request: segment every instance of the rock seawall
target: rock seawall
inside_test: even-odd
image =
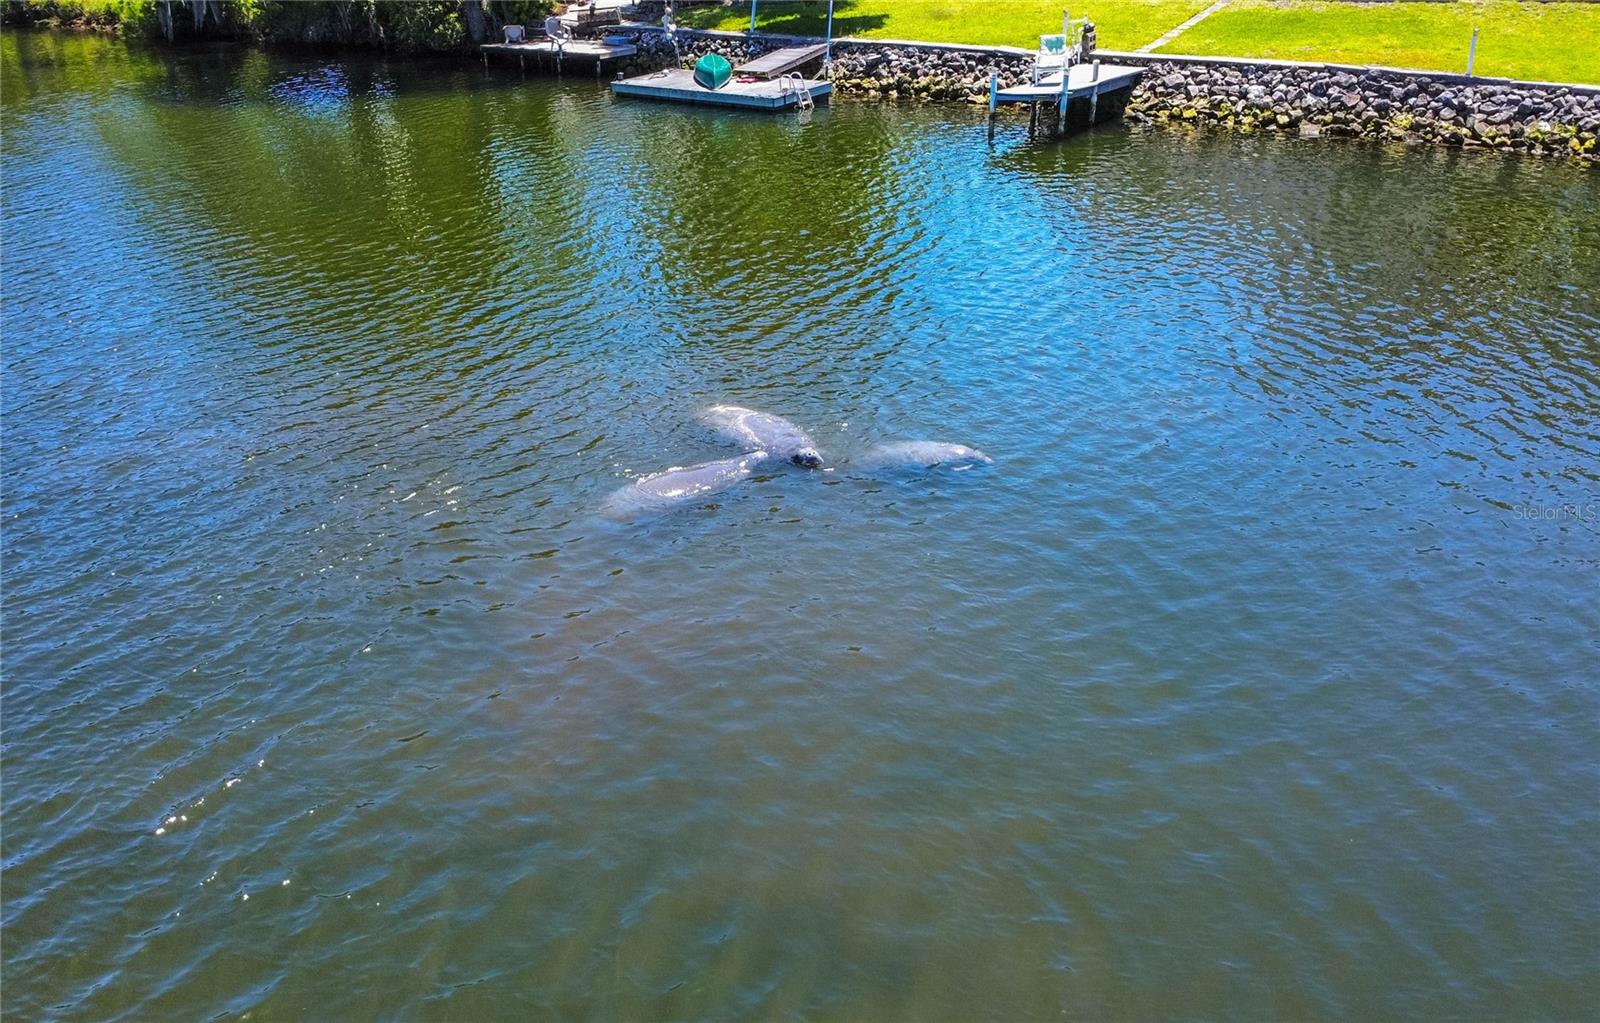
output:
[[[1600,124],[1600,94],[1573,89],[1473,82],[1456,76],[1435,76],[1378,69],[1342,69],[1334,67],[1156,62],[1149,65],[1124,115],[1132,122],[1180,122],[1220,126],[1236,130],[1352,137],[1514,151],[1596,160]]]

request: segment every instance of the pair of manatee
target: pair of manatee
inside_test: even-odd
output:
[[[698,419],[726,440],[746,449],[741,456],[670,469],[643,477],[613,493],[604,509],[615,517],[628,517],[663,511],[683,503],[724,491],[753,474],[758,465],[778,457],[805,468],[822,468],[824,459],[809,435],[794,423],[775,415],[735,405],[714,405],[703,411]],[[868,450],[856,461],[874,467],[931,467],[939,465],[967,466],[992,463],[991,457],[967,445],[930,441],[902,441],[880,444]]]

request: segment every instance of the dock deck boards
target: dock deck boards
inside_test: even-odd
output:
[[[773,78],[813,61],[823,56],[827,50],[826,43],[807,46],[787,47],[769,52],[738,66],[734,69],[736,73],[768,78]]]
[[[596,40],[568,40],[561,48],[562,57],[596,60],[613,60],[634,55],[637,51],[637,46],[630,44],[615,45]],[[480,46],[482,51],[515,55],[556,56],[558,47],[554,41],[543,38],[536,38],[519,43],[491,43]]]
[[[1132,85],[1145,70],[1141,67],[1101,64],[1098,82],[1093,80],[1093,67],[1088,64],[1076,64],[1069,69],[1069,95],[1074,98],[1086,96],[1097,89],[1101,95]],[[998,90],[996,98],[999,103],[1029,102],[1056,99],[1061,91],[1061,74],[1057,72],[1041,80],[1040,85],[1025,85]]]
[[[800,100],[794,92],[785,90],[774,80],[745,83],[734,81],[717,90],[706,89],[695,83],[692,70],[673,69],[613,82],[610,88],[618,95],[665,100],[695,104],[775,111],[793,108]],[[832,92],[832,83],[819,80],[805,80],[805,85],[814,102],[825,100]]]

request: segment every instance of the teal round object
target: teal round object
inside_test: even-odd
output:
[[[701,58],[696,64],[693,73],[695,81],[703,87],[712,90],[718,89],[726,85],[731,78],[732,66],[727,59],[715,53],[710,53]]]

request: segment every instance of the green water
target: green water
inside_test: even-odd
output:
[[[979,112],[838,104],[807,116],[759,117],[614,101],[592,79],[524,80],[510,69],[228,51],[148,52],[96,37],[2,35],[3,543],[3,993],[7,1019],[1117,1020],[1588,1019],[1600,998],[1600,609],[1600,175],[1580,167],[1475,154],[1122,130],[1037,147],[1010,121],[990,148]],[[786,414],[814,435],[828,468],[770,466],[729,492],[632,523],[597,516],[609,493],[643,472],[734,454],[695,421],[715,401]],[[969,472],[870,472],[856,456],[881,439],[975,444],[996,462]]]

